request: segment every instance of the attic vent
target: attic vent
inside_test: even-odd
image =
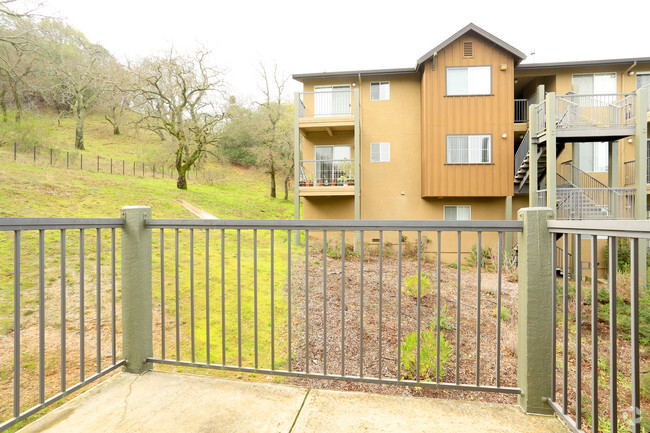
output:
[[[473,47],[472,42],[464,42],[463,45],[463,57],[472,57],[473,55]]]

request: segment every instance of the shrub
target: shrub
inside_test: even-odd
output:
[[[492,272],[495,268],[495,264],[498,263],[498,259],[490,247],[486,248],[481,248],[481,268]],[[467,264],[474,267],[478,265],[478,253],[477,246],[478,245],[474,244],[471,251],[469,255],[466,259]]]
[[[434,324],[427,329],[421,331],[420,336],[420,378],[426,379],[436,377],[437,342]],[[417,371],[417,332],[412,332],[406,335],[404,342],[401,343],[401,362],[403,371],[405,377],[415,379]],[[439,375],[443,377],[446,367],[450,364],[450,360],[452,353],[452,347],[441,332],[440,337],[440,346]]]
[[[418,276],[419,275],[415,274],[405,278],[405,284],[402,289],[406,295],[413,297],[417,297],[418,287]],[[420,277],[420,292],[421,296],[425,296],[427,294],[431,292],[431,281],[427,274],[421,272]]]

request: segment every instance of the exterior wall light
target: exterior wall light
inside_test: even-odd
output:
[[[507,134],[505,133],[503,133],[502,136],[503,139],[506,139],[507,138]]]

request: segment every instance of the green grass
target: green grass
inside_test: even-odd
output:
[[[287,219],[293,217],[293,202],[268,197],[268,183],[266,175],[257,171],[221,165],[217,161],[206,162],[217,175],[209,184],[196,183],[190,176],[189,191],[177,190],[174,179],[146,178],[73,169],[49,167],[49,157],[44,147],[71,151],[74,131],[72,119],[63,119],[59,127],[52,116],[25,116],[24,125],[0,124],[0,134],[7,139],[0,148],[0,217],[119,217],[121,207],[128,205],[146,205],[152,208],[153,218],[196,218],[175,200],[184,200],[222,219]],[[210,361],[220,363],[222,330],[221,319],[222,289],[224,293],[225,313],[226,355],[227,364],[239,363],[238,331],[241,322],[242,343],[241,356],[243,366],[253,366],[255,357],[254,332],[254,245],[252,231],[241,231],[241,261],[237,262],[237,235],[235,231],[225,232],[224,270],[221,266],[221,231],[210,231],[209,296],[206,296],[205,230],[194,230],[194,309],[195,360],[205,363],[207,346],[206,297],[210,303]],[[273,270],[270,261],[270,232],[257,231],[257,291],[258,363],[261,368],[271,368],[271,319],[275,320],[275,368],[282,368],[286,363],[286,293],[287,264],[286,260],[287,232],[276,232]],[[94,116],[87,122],[84,161],[92,165],[94,155],[116,159],[139,160],[150,163],[168,162],[168,148],[153,134],[142,132],[137,135],[126,127],[127,135],[113,136],[109,123]],[[38,322],[38,233],[25,231],[21,236],[21,334]],[[179,321],[181,340],[179,349],[183,360],[191,360],[192,354],[189,340],[192,319],[191,304],[189,230],[179,232]],[[46,326],[60,333],[59,307],[61,238],[59,231],[47,231],[45,237]],[[0,333],[5,336],[13,332],[13,232],[0,232]],[[166,356],[175,358],[175,295],[174,230],[166,230],[164,248],[166,336]],[[74,294],[79,295],[79,263],[80,230],[68,230],[65,235],[66,244],[68,305],[69,313],[67,328],[71,339],[78,331],[76,320],[79,313]],[[85,230],[85,312],[89,324],[94,317],[96,274],[96,230]],[[154,356],[160,356],[161,272],[159,230],[153,232],[152,260],[154,308]],[[110,230],[103,230],[101,236],[102,306],[110,297]],[[21,376],[26,378],[37,378],[38,362],[34,363],[34,346],[25,338]],[[58,362],[53,362],[53,375],[46,380],[49,395],[56,391]],[[28,156],[31,146],[36,146],[39,157],[44,154],[47,158],[34,165]],[[10,371],[0,370],[0,382],[10,387],[12,378]],[[25,153],[14,163],[12,138]],[[24,392],[23,409],[35,404],[34,399]],[[119,307],[119,229],[117,235],[118,267],[117,271]],[[94,357],[92,344],[89,339],[87,352]],[[10,411],[4,397],[0,405]],[[69,366],[72,381],[77,373]],[[94,368],[94,363],[88,363],[88,372]],[[271,309],[271,293],[275,298]],[[237,280],[239,266],[241,279]]]

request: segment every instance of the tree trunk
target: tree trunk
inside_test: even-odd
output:
[[[121,133],[118,125],[114,125],[113,130],[113,135],[120,135]]]
[[[270,196],[274,198],[276,198],[276,174],[275,170],[273,166],[272,165],[270,170],[271,182],[271,189]]]
[[[288,192],[289,186],[290,174],[286,176],[284,182],[284,200],[288,200]]]
[[[84,125],[86,113],[85,107],[78,101],[76,101],[74,107],[74,113],[76,120],[75,148],[79,150],[85,150],[84,141]]]
[[[186,170],[182,169],[178,170],[177,187],[178,189],[187,190]]]
[[[21,123],[22,117],[22,102],[19,94],[15,86],[16,85],[11,85],[12,94],[14,99],[14,101],[16,108],[15,117],[15,121],[17,124]]]
[[[3,86],[2,90],[0,92],[0,111],[2,114],[2,121],[6,124],[8,119],[7,115],[6,94],[6,87]]]

